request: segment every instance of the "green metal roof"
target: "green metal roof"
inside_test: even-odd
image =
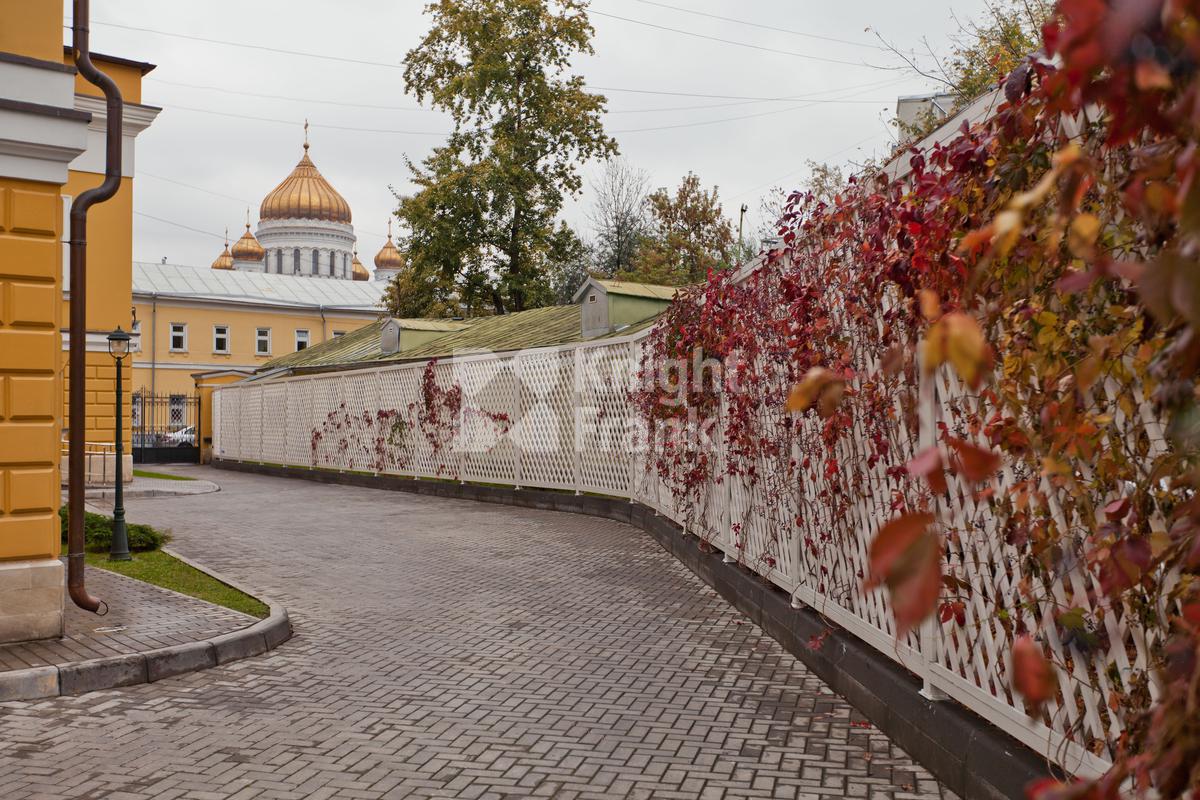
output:
[[[475,320],[453,319],[396,318],[402,330],[411,330],[441,332],[454,332],[462,330],[471,324]]]
[[[403,360],[447,357],[456,354],[485,351],[502,352],[537,347],[546,347],[582,341],[581,308],[577,305],[553,306],[502,315],[476,318],[468,328],[439,338],[420,346],[384,356],[381,360]]]
[[[431,341],[390,354],[383,354],[380,348],[381,333],[387,317],[340,337],[270,361],[258,370],[259,376],[273,370],[322,371],[338,367],[366,366],[373,363],[432,359],[479,352],[502,352],[570,344],[586,340],[582,335],[581,306],[574,305],[554,306],[495,316],[480,317],[465,321],[435,320],[400,320],[405,327],[417,330],[427,330],[419,324],[444,325],[457,328]],[[657,320],[657,315],[598,337],[594,339],[613,338],[633,334],[650,326]]]
[[[679,289],[674,287],[633,282],[602,279],[594,279],[596,283],[602,286],[608,293],[613,294],[648,298],[662,300],[671,301]]]
[[[381,330],[388,318],[384,317],[372,323],[338,337],[330,339],[317,345],[270,360],[258,369],[259,372],[287,367],[319,366],[359,360],[363,356],[373,352],[379,354]]]

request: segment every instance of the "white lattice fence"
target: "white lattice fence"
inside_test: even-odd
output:
[[[1089,772],[1101,771],[1111,758],[1125,724],[1119,711],[1107,703],[1111,692],[1134,685],[1146,672],[1150,654],[1145,627],[1129,608],[1111,602],[1092,569],[1087,569],[1082,545],[1091,528],[1078,511],[1080,502],[1098,510],[1124,493],[1125,486],[1105,484],[1085,468],[1077,474],[1058,476],[1059,485],[1052,484],[1041,463],[1009,462],[982,492],[953,476],[947,496],[939,500],[938,514],[947,535],[949,573],[971,585],[962,625],[954,622],[938,627],[931,655],[931,673],[941,689],[970,707],[990,711],[989,718],[1008,731],[1054,748],[1056,759],[1069,768]],[[1163,427],[1139,389],[1122,387],[1110,378],[1086,393],[1093,410],[1114,420],[1106,447],[1128,449],[1131,463],[1150,463],[1167,448]],[[1009,498],[1030,480],[1047,499],[1051,522],[1063,533],[1057,560],[1063,568],[1031,574],[1026,566],[1036,560],[1034,535],[1002,527],[1003,515],[992,512],[995,498]],[[1049,648],[1061,695],[1048,701],[1039,720],[1031,723],[1020,698],[1012,693],[1010,651],[1016,635],[1022,630],[1034,631]],[[982,412],[978,398],[948,371],[936,377],[936,420],[949,435],[987,447],[987,442],[970,431]],[[1152,529],[1166,531],[1161,515],[1149,519]],[[1147,685],[1152,694],[1157,690],[1152,680]]]
[[[946,520],[949,571],[973,587],[962,625],[933,620],[898,641],[885,591],[862,591],[870,544],[881,524],[895,515],[889,500],[911,490],[911,483],[869,458],[871,447],[887,446],[890,464],[904,463],[930,444],[939,421],[954,429],[974,401],[949,374],[923,385],[934,400],[922,420],[913,396],[898,392],[890,407],[856,419],[853,435],[840,437],[834,456],[842,464],[865,464],[862,489],[853,498],[837,498],[831,463],[809,463],[797,457],[807,437],[821,436],[819,419],[786,416],[776,405],[761,403],[759,425],[777,441],[792,441],[791,450],[739,460],[724,449],[726,419],[712,433],[717,449],[687,456],[712,458],[714,478],[693,497],[676,499],[655,471],[642,421],[629,398],[641,353],[637,339],[616,339],[571,347],[547,348],[502,356],[472,356],[222,387],[213,395],[214,448],[221,458],[312,467],[592,492],[634,499],[678,521],[735,560],[751,568],[921,677],[931,698],[945,693],[1073,771],[1091,775],[1105,768],[1123,723],[1104,703],[1112,668],[1122,675],[1145,666],[1149,649],[1124,609],[1105,609],[1102,653],[1064,642],[1052,610],[1076,605],[1091,613],[1100,593],[1082,568],[1049,590],[1043,607],[1031,611],[1017,593],[1028,545],[1008,544],[986,502],[953,478],[949,500],[940,500],[939,516]],[[1013,628],[1000,615],[1038,631],[1053,649],[1066,693],[1040,720],[1030,723],[1007,675]],[[1115,387],[1099,387],[1096,401],[1113,406],[1118,427],[1134,431],[1126,445],[1142,456],[1164,446],[1162,430],[1144,398],[1120,399]],[[1023,476],[1010,464],[994,482],[999,495]],[[876,354],[866,354],[867,366],[878,369]]]

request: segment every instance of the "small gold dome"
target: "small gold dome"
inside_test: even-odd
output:
[[[233,246],[231,251],[233,260],[260,262],[264,260],[266,254],[265,250],[250,231],[250,225],[247,221],[245,233]]]
[[[223,251],[212,264],[211,268],[217,270],[234,270],[233,258],[227,240]]]
[[[370,279],[370,275],[368,271],[358,258],[356,249],[353,254],[352,265],[352,279],[356,281],[366,281]]]
[[[348,203],[323,177],[308,156],[309,145],[306,139],[304,146],[304,155],[290,175],[265,197],[260,207],[260,220],[315,219],[350,224],[352,218]]]
[[[388,227],[388,234],[386,243],[376,255],[374,259],[374,263],[377,269],[388,270],[396,270],[403,269],[405,265],[405,259],[393,243],[391,232],[391,221],[389,218]]]

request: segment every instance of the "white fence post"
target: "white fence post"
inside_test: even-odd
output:
[[[280,414],[283,418],[282,423],[282,449],[283,461],[285,466],[292,466],[289,451],[289,442],[291,441],[290,422],[290,414],[288,413],[291,403],[290,397],[292,381],[285,381],[283,387],[282,409]]]
[[[582,417],[582,365],[583,361],[581,348],[577,347],[573,349],[573,391],[572,395],[573,425],[572,463],[573,481],[576,496],[581,494],[582,467],[581,454],[583,442]]]
[[[521,354],[516,354],[512,359],[513,393],[510,410],[509,440],[514,448],[514,484],[516,489],[520,490],[524,475],[524,438],[522,429],[524,424],[524,409],[523,364]]]
[[[924,368],[923,349],[918,357],[919,391],[918,401],[920,410],[918,447],[920,452],[937,445],[936,426],[937,416],[935,404],[936,400],[935,383],[934,377]],[[922,676],[923,686],[919,694],[932,701],[944,701],[950,697],[935,684],[931,667],[937,663],[938,614],[934,614],[924,621],[919,628],[919,648],[921,656]],[[939,500],[935,495],[934,502],[936,512]]]
[[[382,376],[379,371],[375,371],[373,385],[374,409],[368,406],[367,413],[373,415],[376,428],[375,437],[385,436],[380,426],[382,425],[379,413],[383,409],[382,390]],[[380,474],[380,467],[385,465],[379,451],[383,450],[382,446],[377,448],[374,454],[376,458],[373,468],[373,474],[377,476]]]
[[[638,473],[639,467],[644,469],[646,460],[650,458],[651,449],[648,441],[644,442],[644,449],[641,453],[637,452],[633,439],[636,429],[635,412],[634,408],[629,408],[624,433],[628,445],[627,449],[629,454],[628,485],[628,496],[631,503],[638,497]],[[637,341],[630,341],[629,346],[629,357],[626,387],[627,392],[638,390],[639,348]],[[644,462],[639,465],[639,460]],[[647,439],[649,432],[647,427]]]

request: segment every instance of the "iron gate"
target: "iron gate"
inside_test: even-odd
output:
[[[132,395],[131,412],[133,463],[198,463],[200,452],[200,398],[194,394],[152,394],[140,390]]]

